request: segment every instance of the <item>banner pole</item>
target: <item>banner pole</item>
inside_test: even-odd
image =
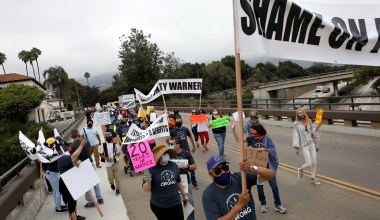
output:
[[[199,109],[200,111],[201,107],[202,97],[202,93],[201,91],[200,96]]]
[[[86,193],[88,193],[91,199],[95,205],[95,206],[101,217],[104,217],[104,215],[100,208],[98,203],[93,196],[91,190],[90,190]]]
[[[163,100],[164,105],[164,109],[168,109],[167,108],[165,100],[164,95],[165,94],[161,93]]]
[[[234,1],[236,0],[232,0],[233,8],[233,12],[234,34],[234,46],[235,58],[236,80],[237,101],[238,107],[238,126],[240,135],[239,136],[240,159],[241,163],[244,159],[244,132],[242,110],[242,94],[241,75],[240,54],[236,46],[236,33],[235,8]],[[242,187],[242,192],[246,192],[247,190],[246,171],[241,171]]]
[[[42,179],[43,181],[43,174],[42,167],[42,163],[41,160],[39,164],[40,166],[40,209],[41,209],[43,205],[42,202],[42,190],[43,184],[44,186]]]

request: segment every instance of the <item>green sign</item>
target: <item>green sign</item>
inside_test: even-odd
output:
[[[212,120],[210,122],[211,126],[214,130],[214,128],[219,128],[221,127],[230,125],[230,121],[228,116],[224,116],[224,117],[218,119]]]

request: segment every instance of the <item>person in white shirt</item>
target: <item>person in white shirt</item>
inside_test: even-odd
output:
[[[102,163],[104,159],[107,172],[108,180],[110,184],[112,190],[116,190],[116,196],[120,195],[120,178],[119,165],[118,163],[121,152],[120,148],[112,141],[112,134],[109,132],[105,132],[104,135],[106,142],[102,144],[99,148],[99,155],[102,159]]]

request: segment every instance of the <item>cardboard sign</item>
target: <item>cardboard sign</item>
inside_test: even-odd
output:
[[[207,115],[205,114],[200,114],[198,115],[191,115],[189,120],[190,120],[191,123],[206,122],[207,120]]]
[[[323,109],[317,109],[316,116],[315,124],[316,122],[316,124],[320,124],[322,120],[323,114]]]
[[[187,166],[188,164],[188,159],[171,159],[169,160],[177,164],[178,166],[182,164],[183,165]]]
[[[237,123],[238,119],[238,112],[237,112],[233,113],[234,122],[235,120]],[[243,120],[245,117],[245,116],[244,112],[242,112],[243,116]]]
[[[74,199],[75,200],[76,200],[100,182],[99,178],[92,165],[89,159],[84,160],[86,161],[81,162],[79,167],[74,167],[62,174],[61,175],[62,178],[70,193]]]
[[[94,115],[93,119],[95,124],[98,125],[104,125],[113,123],[111,121],[110,114],[107,112],[96,112]]]
[[[132,144],[131,145],[127,147],[128,151],[129,154],[136,173],[147,169],[156,165],[154,158],[154,156],[150,148],[148,141],[143,141],[145,142],[140,142]]]
[[[223,117],[213,120],[210,121],[211,127],[214,128],[212,129],[217,128],[230,125],[230,121],[228,116],[223,116]]]
[[[259,151],[255,148],[249,147],[245,147],[244,154],[245,157],[247,157],[247,160],[250,164],[259,166],[267,168],[269,152],[268,151],[264,151],[258,152]]]

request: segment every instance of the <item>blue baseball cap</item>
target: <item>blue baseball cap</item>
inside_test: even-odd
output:
[[[210,170],[215,168],[221,163],[227,163],[227,162],[224,158],[224,157],[217,155],[213,155],[215,156],[212,156],[208,159],[207,164],[207,168],[209,172]]]

